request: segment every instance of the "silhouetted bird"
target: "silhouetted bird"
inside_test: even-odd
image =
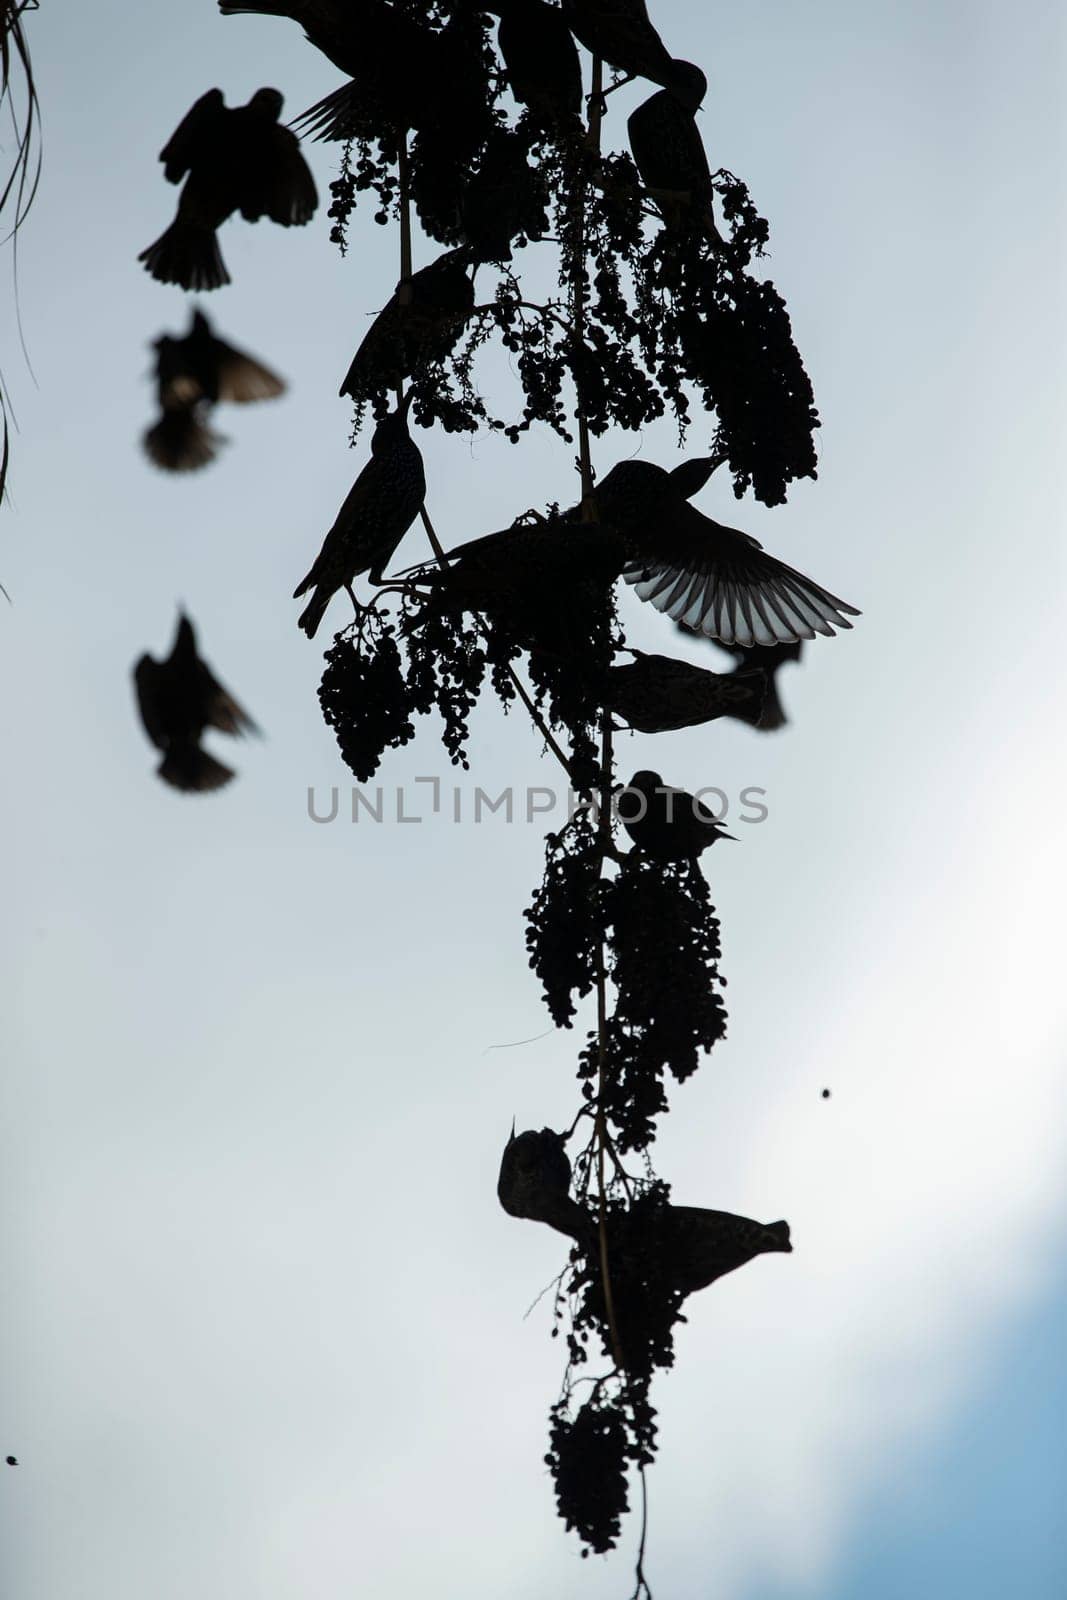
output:
[[[643,733],[655,733],[701,724],[725,715],[755,725],[759,725],[767,683],[766,675],[760,671],[732,674],[718,674],[672,658],[634,651],[634,662],[609,669],[605,704],[631,727]]]
[[[17,1466],[18,1462],[16,1457],[10,1455],[6,1457],[6,1464],[10,1466]]]
[[[666,785],[658,773],[643,770],[634,774],[626,788],[617,790],[615,802],[618,816],[635,846],[654,859],[667,862],[695,861],[703,851],[722,838],[732,839],[707,806],[686,791]]]
[[[613,530],[602,524],[579,525],[556,518],[521,524],[480,537],[447,552],[448,569],[433,568],[420,575],[434,587],[427,614],[468,611],[478,613],[507,630],[522,647],[557,656],[574,656],[588,651],[591,613],[605,598],[626,562],[626,549]]]
[[[649,18],[645,0],[562,0],[563,15],[571,31],[586,49],[626,75],[643,77],[669,88],[676,78],[674,61]]]
[[[592,1226],[588,1213],[570,1197],[571,1167],[561,1136],[549,1128],[525,1131],[517,1136],[513,1127],[502,1157],[497,1189],[501,1206],[510,1216],[542,1222],[575,1239],[588,1238]]]
[[[683,60],[674,62],[677,78],[674,88],[654,94],[631,114],[627,124],[631,151],[643,183],[658,206],[666,224],[671,228],[700,227],[709,239],[722,242],[712,211],[713,188],[711,172],[695,115],[707,89],[706,79],[700,68]]]
[[[580,116],[582,101],[582,76],[580,59],[568,26],[559,8],[539,0],[489,0],[484,9],[499,18],[498,43],[512,95],[544,124],[564,123]]]
[[[399,387],[402,381],[430,363],[443,361],[455,345],[475,303],[473,283],[468,273],[470,255],[464,248],[446,253],[398,284],[389,301],[378,314],[358,348],[339,391],[359,401]]]
[[[233,778],[235,773],[201,748],[200,740],[209,727],[233,736],[260,732],[255,723],[222,686],[198,654],[194,627],[181,612],[171,655],[160,662],[145,653],[135,665],[133,675],[141,719],[150,740],[164,757],[156,772],[166,782],[181,791],[204,792],[222,787]]]
[[[208,319],[197,309],[193,314],[189,332],[183,339],[164,335],[152,344],[156,352],[155,378],[161,417],[143,436],[144,449],[156,465],[171,472],[193,471],[210,463],[225,440],[206,426],[211,405],[220,400],[244,403],[278,396],[286,387],[278,377],[251,356],[214,337]]]
[[[619,463],[597,484],[592,498],[601,518],[617,530],[626,542],[633,559],[623,575],[643,600],[709,638],[746,646],[814,638],[816,632],[831,636],[836,628],[851,628],[845,616],[861,614],[795,570],[764,552],[757,539],[705,516],[679,493],[668,472],[650,462],[632,460]]]
[[[175,184],[185,178],[174,223],[138,257],[155,279],[190,289],[211,290],[231,281],[219,249],[216,231],[236,210],[250,223],[264,216],[283,226],[307,224],[317,208],[317,194],[311,173],[301,155],[296,135],[278,123],[284,97],[273,88],[260,88],[244,107],[226,108],[221,90],[214,88],[196,101],[160,154],[167,180]]]
[[[154,341],[158,397],[161,408],[186,406],[202,401],[213,404],[219,402],[248,403],[280,396],[285,390],[284,382],[255,358],[217,338],[207,317],[194,308],[188,333],[181,339],[165,335]]]
[[[411,396],[410,391],[396,410],[379,422],[372,437],[371,454],[344,501],[308,574],[293,592],[296,599],[312,588],[311,600],[297,622],[310,638],[314,636],[332,596],[341,588],[346,588],[356,610],[360,610],[351,586],[356,576],[368,571],[371,583],[380,584],[384,567],[416,517],[425,497],[425,479],[422,457],[408,430],[407,417]]]
[[[764,1253],[791,1253],[790,1228],[784,1220],[765,1225],[748,1218],[709,1209],[667,1205],[663,1228],[664,1255],[678,1286],[688,1294],[699,1290]]]

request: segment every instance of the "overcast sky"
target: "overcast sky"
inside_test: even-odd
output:
[[[234,104],[275,83],[293,116],[339,81],[292,23],[219,14],[211,0],[43,6],[26,20],[46,125],[43,187],[19,242],[19,296],[32,377],[19,352],[7,250],[2,369],[19,423],[0,535],[0,681],[4,686],[4,1016],[2,1422],[1,1534],[8,1600],[329,1600],[359,1592],[390,1600],[626,1600],[637,1524],[614,1557],[584,1561],[557,1519],[542,1454],[562,1366],[547,1299],[523,1315],[565,1259],[558,1237],[504,1216],[493,1191],[506,1130],[570,1120],[577,1033],[534,1038],[549,1026],[524,955],[521,911],[540,876],[544,823],[314,824],[306,795],[351,785],[315,700],[323,647],[347,617],[339,599],[314,645],[298,632],[292,595],[360,464],[337,387],[364,329],[396,281],[395,236],[363,222],[342,262],[324,216],[336,153],[308,149],[325,204],[309,229],[228,224],[221,241],[234,283],[205,301],[222,334],[264,356],[292,385],[283,401],[218,416],[231,443],[217,464],[186,482],[157,474],[138,451],[151,411],[147,341],[187,322],[186,297],[149,279],[135,260],[174,210],[155,155],[191,102],[216,83]],[[1067,1591],[1063,1439],[1039,1401],[1064,1396],[1065,1161],[1063,927],[1063,490],[1063,27],[1053,3],[754,4],[702,9],[662,0],[653,14],[672,51],[704,65],[711,85],[700,125],[713,162],[743,176],[773,229],[767,270],[786,296],[822,414],[819,475],[771,512],[712,482],[700,503],[864,610],[853,633],[818,642],[781,680],[792,726],[772,738],[732,724],[622,743],[621,761],[687,785],[766,788],[769,817],[705,859],[722,925],[731,1031],[665,1118],[657,1158],[679,1201],[791,1221],[796,1253],[759,1261],[689,1301],[674,1371],[657,1379],[660,1457],[651,1476],[650,1575],[658,1600],[892,1600],[928,1594],[1051,1600]],[[138,654],[168,649],[180,600],[198,621],[204,654],[267,732],[264,742],[217,750],[241,775],[223,794],[187,799],[157,783],[127,677]],[[447,545],[500,526],[528,506],[573,493],[571,451],[543,432],[523,445],[422,434],[430,510]],[[496,791],[556,781],[522,719],[487,708],[476,719],[470,778],[449,769],[431,724],[382,770],[389,787],[426,775]],[[670,467],[678,458],[670,426],[599,443],[598,468],[637,451]],[[629,596],[632,642],[677,651],[673,628]],[[640,87],[613,96],[606,133],[617,148]],[[483,376],[501,401],[517,388],[499,360]],[[416,528],[397,564],[425,553]]]

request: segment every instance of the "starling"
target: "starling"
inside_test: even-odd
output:
[[[591,1223],[587,1212],[570,1197],[571,1165],[561,1136],[549,1128],[525,1131],[516,1136],[513,1125],[501,1162],[497,1191],[501,1206],[510,1216],[542,1222],[577,1240],[590,1235]]]
[[[759,670],[721,675],[669,657],[633,651],[634,662],[609,669],[605,704],[635,730],[650,734],[701,724],[726,715],[759,726],[767,685],[767,675]]]
[[[610,588],[621,572],[626,560],[625,548],[613,530],[602,524],[579,524],[557,518],[522,524],[477,538],[448,552],[448,567],[427,574],[433,587],[429,612],[466,611],[480,613],[512,635],[522,648],[565,658],[585,653],[590,645],[590,617],[606,602]]]
[[[394,389],[425,366],[445,359],[456,343],[475,303],[473,280],[468,274],[469,251],[461,249],[445,253],[400,283],[367,332],[352,361],[339,392],[361,402]]]
[[[630,116],[627,123],[631,152],[644,185],[659,208],[667,226],[676,229],[697,224],[711,240],[722,242],[712,211],[713,186],[711,172],[695,116],[706,91],[706,79],[701,69],[690,62],[676,61],[677,80],[674,89],[662,89],[639,106]]]
[[[634,774],[626,788],[616,791],[615,802],[618,816],[635,846],[654,859],[665,862],[694,862],[703,851],[722,838],[732,839],[707,806],[686,791],[665,785],[659,773],[643,770]]]
[[[261,87],[244,107],[226,108],[221,90],[214,88],[194,104],[160,154],[167,180],[174,184],[185,178],[173,224],[138,257],[156,280],[196,290],[213,290],[231,281],[219,249],[216,230],[237,210],[246,221],[254,222],[265,216],[283,226],[307,224],[317,208],[318,198],[311,172],[301,156],[296,135],[278,123],[284,99],[276,89]]]
[[[155,372],[160,407],[164,410],[204,402],[214,404],[220,401],[246,403],[277,397],[285,391],[285,383],[253,357],[215,337],[210,322],[200,310],[194,310],[188,333],[180,339],[164,335],[153,343],[157,354]]]
[[[197,652],[195,631],[190,620],[181,612],[171,655],[160,662],[145,653],[135,665],[133,676],[141,719],[150,740],[164,755],[157,774],[169,785],[186,792],[205,792],[220,788],[234,778],[234,772],[203,750],[200,741],[206,729],[214,728],[233,737],[260,732],[256,725],[218,681]]]
[[[373,584],[382,583],[382,571],[418,513],[425,497],[425,477],[421,453],[408,432],[407,415],[411,397],[410,390],[396,410],[378,423],[372,439],[370,460],[365,464],[342,505],[308,574],[293,593],[296,599],[312,588],[312,597],[297,623],[313,639],[333,593],[344,586],[359,610],[351,586],[355,577],[367,571]]]
[[[664,1254],[678,1287],[688,1294],[699,1290],[764,1253],[792,1253],[789,1224],[782,1220],[766,1225],[730,1213],[701,1208],[667,1205],[663,1225]]]
[[[143,436],[144,449],[156,465],[173,472],[196,470],[213,461],[225,439],[209,430],[206,421],[211,406],[219,400],[244,403],[276,396],[284,392],[285,384],[251,356],[214,337],[207,317],[196,309],[187,335],[181,339],[165,335],[153,342],[156,355],[154,374],[161,417]]]
[[[631,77],[642,77],[669,88],[676,79],[675,63],[649,18],[645,0],[562,0],[562,12],[570,31],[590,53],[601,58],[614,68]]]
[[[632,560],[623,575],[641,599],[707,637],[736,645],[791,643],[851,626],[844,613],[855,617],[859,612],[792,568],[765,553],[754,537],[708,518],[684,498],[665,470],[649,462],[630,460],[617,464],[597,485],[592,498],[601,518],[625,538]]]
[[[499,18],[498,43],[512,94],[543,125],[571,123],[580,116],[582,101],[582,76],[580,59],[569,28],[560,9],[541,0],[490,0],[485,9]]]

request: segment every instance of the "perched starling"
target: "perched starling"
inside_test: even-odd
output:
[[[635,773],[625,788],[615,792],[617,813],[634,845],[656,860],[668,862],[695,861],[703,851],[722,838],[733,839],[722,827],[708,807],[686,791],[666,785],[658,773],[645,770]]]
[[[562,0],[562,12],[570,30],[586,49],[626,75],[642,77],[669,88],[676,80],[675,63],[649,18],[645,0]]]
[[[699,1290],[764,1253],[778,1252],[791,1253],[790,1228],[784,1220],[765,1225],[730,1213],[701,1208],[667,1205],[663,1228],[664,1253],[677,1284],[687,1294]]]
[[[560,124],[572,121],[580,115],[582,103],[582,76],[580,59],[569,28],[560,9],[541,0],[490,0],[485,9],[499,18],[498,43],[512,95],[543,124]]]
[[[722,242],[712,212],[713,187],[711,172],[695,116],[706,91],[706,79],[700,68],[691,63],[677,60],[675,67],[678,78],[674,89],[662,89],[632,112],[627,123],[631,151],[643,183],[658,206],[668,227],[679,228],[699,226],[711,240]]]
[[[725,716],[759,726],[767,684],[766,675],[759,670],[733,674],[718,674],[672,658],[634,651],[634,662],[609,669],[605,704],[631,727],[642,733],[662,732],[700,724]]]
[[[218,88],[209,91],[194,104],[160,154],[167,180],[174,184],[185,178],[174,223],[138,257],[156,280],[198,290],[212,290],[231,281],[219,250],[216,231],[236,210],[250,223],[264,216],[283,226],[307,224],[319,201],[312,176],[300,153],[296,135],[278,123],[284,99],[276,89],[262,87],[245,106],[228,109]]]
[[[158,396],[161,409],[170,409],[202,401],[211,404],[219,402],[247,403],[279,396],[285,391],[285,383],[255,358],[217,338],[207,317],[195,308],[188,333],[181,339],[165,335],[154,342]]]
[[[274,397],[284,392],[284,383],[254,358],[216,338],[204,313],[194,310],[189,332],[183,339],[164,335],[154,342],[157,397],[162,416],[143,436],[144,447],[151,460],[164,470],[175,472],[197,470],[212,461],[225,440],[206,426],[211,405],[221,400],[242,403]]]
[[[570,1196],[571,1168],[562,1137],[550,1129],[528,1130],[516,1135],[513,1127],[501,1160],[497,1191],[501,1206],[510,1216],[543,1222],[575,1239],[587,1238],[591,1229],[590,1217]]]
[[[416,517],[425,497],[425,479],[422,457],[408,430],[407,417],[411,396],[410,390],[397,409],[378,423],[372,439],[370,460],[365,464],[342,505],[308,574],[293,592],[296,599],[312,588],[311,600],[297,622],[310,638],[314,636],[332,596],[343,586],[359,609],[351,587],[356,576],[368,571],[371,583],[380,584],[384,567]]]
[[[461,249],[445,253],[400,283],[367,332],[352,361],[339,392],[360,402],[393,389],[427,365],[445,360],[457,341],[475,303],[473,282],[468,273],[469,251]]]
[[[755,671],[761,672],[766,679],[767,689],[761,715],[753,725],[763,732],[776,731],[788,723],[777,686],[777,675],[782,666],[791,661],[801,661],[803,645],[799,643],[744,647],[716,642],[734,656],[739,665],[727,677],[735,682]],[[694,630],[679,624],[682,632],[692,636]]]
[[[141,720],[152,744],[164,754],[157,774],[171,786],[186,792],[205,792],[222,787],[234,777],[234,772],[203,750],[200,741],[206,729],[214,728],[233,737],[260,732],[256,725],[218,681],[197,652],[196,638],[192,622],[181,612],[171,655],[160,662],[145,653],[136,664],[133,674]]]
[[[467,611],[482,614],[512,635],[522,647],[556,656],[571,656],[588,651],[591,613],[607,600],[609,590],[625,564],[627,551],[613,530],[602,524],[578,524],[558,518],[523,524],[477,538],[448,552],[448,569],[434,569],[426,575],[433,586],[431,611]]]
[[[631,460],[617,464],[597,485],[592,497],[600,517],[618,531],[631,551],[631,562],[623,576],[643,600],[709,638],[740,645],[791,643],[851,626],[844,613],[855,617],[860,612],[765,552],[754,537],[709,519],[680,494],[667,471],[649,462]]]

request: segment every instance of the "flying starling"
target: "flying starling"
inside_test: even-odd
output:
[[[789,1225],[783,1220],[764,1225],[751,1219],[715,1210],[667,1205],[663,1226],[664,1254],[677,1284],[687,1294],[699,1290],[764,1253],[792,1253]]]
[[[703,851],[722,838],[732,839],[709,808],[686,791],[666,785],[658,773],[643,770],[634,774],[625,788],[616,791],[615,802],[618,816],[635,846],[653,859],[665,862],[695,861]]]
[[[499,18],[498,43],[512,95],[544,125],[572,123],[580,114],[582,103],[582,76],[580,59],[569,28],[560,9],[541,0],[490,0],[485,9]]]
[[[758,670],[726,674],[715,673],[672,658],[633,651],[634,662],[609,668],[604,704],[636,731],[650,734],[701,724],[725,716],[759,726],[767,687],[767,674]]]
[[[575,1239],[587,1238],[592,1230],[589,1216],[570,1196],[571,1168],[562,1137],[549,1128],[525,1131],[517,1136],[513,1127],[502,1157],[497,1189],[501,1206],[510,1216],[542,1222]]]
[[[429,364],[445,360],[457,341],[475,303],[473,282],[468,273],[469,251],[461,249],[445,253],[400,283],[369,329],[352,360],[339,392],[361,402],[395,388]]]
[[[617,70],[631,77],[642,77],[669,88],[676,79],[675,63],[649,18],[645,0],[562,0],[562,12],[570,31],[591,54],[600,57]]]
[[[261,731],[221,684],[197,652],[195,631],[190,620],[181,612],[171,655],[160,662],[145,653],[134,666],[133,675],[141,719],[150,741],[164,756],[156,772],[168,784],[185,792],[205,792],[221,788],[234,777],[234,772],[202,749],[200,741],[206,729],[213,728],[234,737]]]
[[[160,406],[164,409],[203,401],[212,404],[219,402],[247,403],[279,396],[285,391],[285,383],[255,358],[217,338],[207,317],[194,308],[189,330],[182,339],[164,335],[153,343],[156,354],[155,375]]]
[[[699,67],[684,61],[675,61],[676,83],[672,89],[664,89],[651,96],[630,115],[627,124],[631,151],[643,183],[670,228],[701,227],[709,239],[722,242],[712,211],[713,187],[710,166],[694,116],[706,93],[706,77]]]
[[[417,515],[425,497],[425,477],[421,453],[408,432],[407,415],[411,397],[410,390],[397,409],[379,422],[372,438],[370,460],[365,464],[342,505],[308,574],[297,587],[292,598],[299,598],[312,588],[312,597],[297,623],[313,639],[332,596],[342,587],[347,590],[357,611],[359,607],[351,587],[355,577],[368,571],[371,583],[380,585],[384,568]]]
[[[768,554],[752,536],[708,518],[680,494],[669,473],[650,462],[631,460],[617,464],[596,486],[592,498],[600,517],[624,537],[632,559],[623,576],[643,600],[709,638],[745,646],[791,643],[852,626],[844,614],[856,617],[858,610]]]
[[[194,310],[189,331],[183,339],[165,335],[152,343],[156,354],[154,375],[161,417],[143,436],[144,449],[156,465],[171,472],[193,471],[213,461],[225,439],[209,430],[206,420],[212,405],[221,400],[242,403],[278,396],[286,386],[278,377],[251,356],[216,338],[204,313]]]
[[[237,210],[246,221],[254,222],[265,216],[283,226],[307,224],[317,208],[318,199],[312,175],[299,151],[299,141],[289,129],[278,124],[284,97],[273,88],[260,88],[244,107],[226,108],[221,90],[214,88],[194,104],[160,154],[167,180],[173,184],[185,179],[173,224],[138,257],[156,280],[196,290],[213,290],[231,281],[220,252],[215,231]]]

